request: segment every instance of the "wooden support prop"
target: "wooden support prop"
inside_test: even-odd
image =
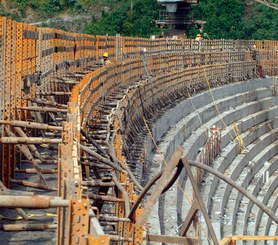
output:
[[[67,111],[67,109],[63,109],[50,107],[40,107],[30,106],[28,107],[16,107],[16,109],[25,110],[33,111],[48,112],[62,112],[66,113]]]
[[[5,144],[36,144],[51,143],[55,143],[57,144],[62,142],[62,140],[60,139],[41,138],[37,137],[30,137],[26,138],[22,137],[4,137],[0,138],[0,143]]]
[[[158,199],[162,192],[164,188],[167,184],[174,169],[178,164],[180,159],[183,155],[184,149],[182,146],[178,146],[168,163],[162,175],[157,182],[157,184],[154,188],[150,197],[145,205],[142,213],[139,217],[136,222],[136,225],[143,225],[146,223],[151,211]]]
[[[199,209],[198,201],[195,199],[192,204],[190,210],[189,210],[187,215],[184,221],[184,222],[181,227],[181,236],[186,237],[186,234],[197,213]]]
[[[219,245],[231,245],[236,244],[236,241],[278,241],[278,236],[225,236],[219,243]]]
[[[218,241],[212,225],[208,214],[205,207],[204,203],[200,195],[200,193],[198,187],[191,170],[189,165],[185,158],[184,160],[183,158],[183,163],[188,177],[189,177],[192,187],[194,191],[195,196],[198,203],[198,205],[203,214],[205,220],[209,231],[209,234],[213,242],[213,244],[218,244]]]
[[[31,128],[34,129],[49,130],[53,130],[62,131],[62,127],[60,126],[52,126],[47,124],[37,123],[30,122],[24,121],[15,121],[17,120],[10,121],[4,120],[0,120],[0,124],[9,125],[17,127]]]

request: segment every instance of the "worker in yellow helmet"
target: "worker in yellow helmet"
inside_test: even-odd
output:
[[[195,39],[197,42],[198,40],[198,44],[197,47],[198,45],[198,50],[201,51],[201,42],[203,39],[202,35],[201,34],[197,34],[196,38]]]
[[[111,65],[111,61],[109,60],[109,56],[107,52],[104,52],[103,55],[103,63],[106,67],[106,65]]]
[[[201,34],[197,34],[196,38],[195,39],[196,41],[200,41],[204,39],[203,38]]]

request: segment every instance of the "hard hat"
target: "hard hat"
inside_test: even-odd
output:
[[[197,34],[197,37],[201,37],[201,34]]]
[[[103,57],[107,57],[108,59],[108,54],[109,53],[105,52],[103,53]]]

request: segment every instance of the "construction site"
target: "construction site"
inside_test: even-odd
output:
[[[151,244],[277,244],[278,238],[278,163],[278,93],[278,41],[264,40],[201,40],[178,38],[141,38],[117,36],[105,36],[71,33],[56,29],[32,26],[0,16],[0,181],[0,244],[34,244],[83,245],[128,244],[132,245]],[[109,54],[110,65],[102,65],[103,53]],[[181,21],[176,15],[175,21]]]

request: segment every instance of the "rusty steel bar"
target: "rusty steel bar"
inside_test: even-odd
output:
[[[69,200],[60,199],[54,198],[55,199],[49,198],[50,199],[34,196],[30,197],[22,196],[12,196],[0,195],[0,207],[5,208],[31,208],[46,209],[56,207],[68,207],[69,205]]]
[[[59,151],[58,150],[58,146],[56,145],[44,144],[40,144],[40,147],[45,148],[51,150]],[[58,160],[54,160],[52,161],[56,161]]]
[[[42,156],[37,149],[33,144],[28,144],[27,146],[30,150],[31,154],[35,154],[33,155],[38,158],[42,163],[43,161],[44,160]],[[14,129],[20,137],[28,137],[20,127],[14,127]]]
[[[88,194],[89,198],[96,200],[99,200],[111,202],[125,202],[125,200],[123,199],[111,196],[104,196],[91,193]]]
[[[115,183],[111,181],[109,182],[102,182],[102,180],[91,180],[89,181],[83,181],[80,183],[84,186],[92,187],[101,186],[114,187],[115,185]]]
[[[73,80],[65,80],[61,81],[55,80],[52,82],[56,83],[69,84],[76,85],[74,84],[79,84],[80,82]]]
[[[122,194],[124,199],[125,205],[125,215],[127,219],[128,217],[128,216],[130,212],[130,206],[128,194],[126,190],[122,187],[120,183],[117,179],[116,175],[113,172],[112,174],[112,178],[115,184]]]
[[[34,106],[31,106],[27,107],[16,107],[16,109],[21,110],[37,111],[44,112],[65,112],[66,114],[67,110],[68,109],[64,109],[49,107],[40,107]]]
[[[25,121],[21,121],[11,120],[12,121],[4,120],[0,120],[0,124],[9,125],[16,127],[20,127],[36,129],[47,130],[53,130],[62,131],[62,127],[60,126],[54,126],[46,124],[40,123],[29,122]]]
[[[27,221],[28,220],[28,216],[27,215],[23,210],[24,209],[18,208],[16,208],[16,210],[21,217],[25,220]],[[9,191],[8,190],[2,182],[1,180],[0,182],[0,186],[3,191],[3,194],[7,195],[5,194]]]
[[[42,92],[38,93],[39,95],[50,96],[50,95],[57,96],[71,95],[71,92],[61,92],[58,91],[54,92]]]
[[[33,168],[29,169],[16,169],[15,172],[21,173],[32,174],[37,173],[37,169]],[[58,170],[54,169],[40,169],[40,172],[43,174],[51,174],[58,173]]]
[[[11,179],[10,181],[19,185],[21,185],[34,188],[45,190],[49,190],[56,191],[57,189],[58,188],[53,188],[49,187],[46,185],[32,182],[24,180],[19,180]]]
[[[33,165],[37,171],[38,176],[39,175],[41,182],[42,180],[43,185],[47,185],[45,180],[42,174],[38,165],[39,164],[41,164],[41,160],[39,158],[38,162],[36,162],[32,154],[29,149],[26,145],[22,145],[18,144],[16,146],[22,153]],[[9,136],[16,136],[11,131],[6,128],[6,132],[7,132]],[[34,145],[33,147],[35,148]]]
[[[126,218],[120,218],[116,216],[100,215],[99,218],[100,221],[104,221],[117,222],[130,222],[130,219]]]
[[[62,142],[62,139],[52,139],[48,138],[30,137],[26,138],[20,137],[3,137],[1,138],[0,139],[0,143],[5,144],[38,144],[49,143],[53,143],[57,144]]]
[[[58,103],[53,101],[45,100],[47,99],[31,98],[24,98],[24,99],[38,104],[49,105],[47,106],[61,107],[65,109],[67,109],[67,105]]]
[[[101,161],[102,162],[110,166],[116,170],[121,171],[119,172],[124,172],[125,174],[125,171],[117,165],[109,160],[109,159],[102,156],[92,150],[88,147],[83,145],[80,145],[80,148],[89,154],[95,157]]]

